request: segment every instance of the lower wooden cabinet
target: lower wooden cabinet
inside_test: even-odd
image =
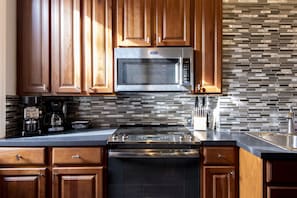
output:
[[[235,168],[232,166],[228,167],[222,166],[224,167],[204,167],[204,177],[203,179],[205,186],[204,190],[203,195],[204,198],[235,198],[235,191],[236,193],[235,184],[235,179],[236,177],[235,172]]]
[[[277,157],[272,158],[268,159],[263,159],[243,149],[240,149],[240,198],[297,198],[297,172],[295,171],[297,166],[297,160],[293,158]]]
[[[0,197],[3,198],[46,198],[46,168],[0,168]]]
[[[268,187],[267,190],[267,198],[296,198],[297,196],[297,187],[281,187],[277,186],[279,187]]]
[[[202,158],[203,156],[202,163],[202,198],[238,198],[238,148],[231,146],[225,146],[223,147],[204,147],[202,153]]]
[[[103,167],[60,167],[58,168],[53,168],[52,173],[52,193],[54,198],[103,198]]]

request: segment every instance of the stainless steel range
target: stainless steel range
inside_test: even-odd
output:
[[[183,126],[130,126],[125,126],[119,128],[108,140],[108,144],[117,144],[121,143],[130,144],[142,144],[144,143],[149,144],[153,144],[157,143],[162,144],[196,144],[200,142],[199,140],[195,138],[189,130]]]
[[[108,198],[137,198],[141,197],[156,198],[199,198],[199,163],[200,165],[199,152],[200,142],[192,134],[188,129],[182,126],[141,126],[129,127],[120,127],[108,140],[109,151],[108,168],[109,183],[108,190]]]

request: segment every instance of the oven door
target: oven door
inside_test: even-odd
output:
[[[199,153],[198,149],[173,150],[163,149],[122,149],[118,150],[109,150],[108,173],[108,179],[109,183],[108,190],[108,197],[111,198],[189,198],[199,198],[199,186],[200,182],[199,175]]]

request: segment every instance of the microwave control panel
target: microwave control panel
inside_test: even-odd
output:
[[[190,64],[190,59],[188,58],[184,58],[183,61],[183,84],[186,85],[190,84],[191,82],[190,75],[191,77]]]

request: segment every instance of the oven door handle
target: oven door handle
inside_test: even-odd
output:
[[[198,158],[200,157],[199,150],[197,149],[114,149],[109,151],[109,157],[112,158]]]

